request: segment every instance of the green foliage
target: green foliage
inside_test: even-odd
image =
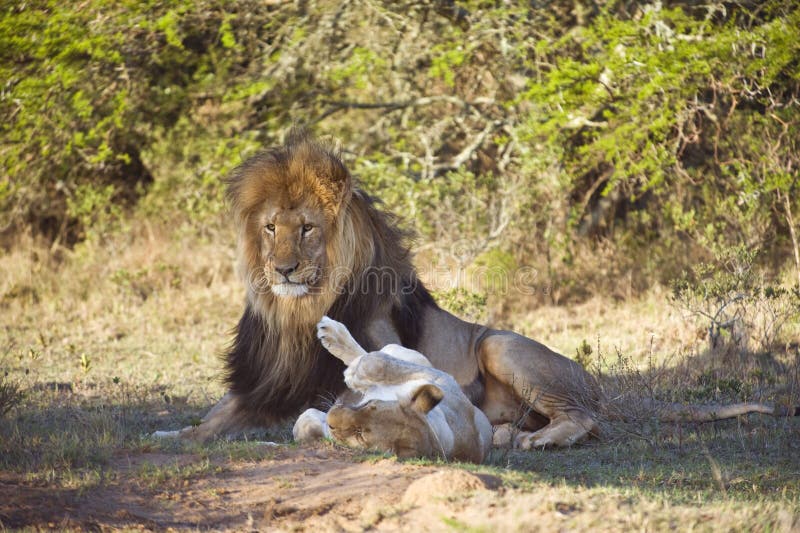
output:
[[[469,264],[493,249],[513,256],[512,264],[545,270],[556,292],[579,294],[614,289],[616,277],[630,274],[633,287],[668,280],[694,259],[708,259],[716,248],[741,245],[764,250],[760,260],[777,265],[800,254],[797,221],[800,216],[800,111],[800,7],[774,0],[750,8],[750,4],[612,3],[588,6],[558,0],[542,6],[523,3],[458,2],[469,13],[468,21],[425,3],[407,1],[355,3],[318,2],[269,5],[254,0],[147,3],[94,0],[79,10],[70,5],[42,0],[4,8],[0,14],[0,77],[6,81],[0,100],[3,172],[0,176],[0,228],[29,229],[69,242],[117,229],[128,212],[202,233],[224,208],[221,177],[260,146],[276,143],[295,122],[341,140],[347,162],[362,183],[431,243],[438,256]],[[599,256],[608,267],[594,268]]]
[[[8,376],[8,372],[4,372],[0,377],[0,419],[14,407],[20,403],[23,398],[23,394],[18,384],[10,380]]]
[[[585,368],[590,368],[591,361],[591,357],[593,350],[590,344],[584,339],[581,343],[576,349],[575,361]]]
[[[91,233],[87,236],[96,236],[101,232],[109,230],[114,222],[119,219],[121,212],[120,207],[114,201],[115,185],[107,185],[100,188],[94,185],[87,183],[78,186],[71,196],[67,198],[66,215],[77,221],[81,226]]]
[[[431,61],[431,65],[428,71],[428,75],[434,78],[442,78],[447,86],[452,88],[455,87],[456,68],[462,65],[467,59],[467,53],[462,46],[457,45],[454,49],[448,42],[448,45],[438,47],[433,50],[434,55]]]
[[[519,98],[534,105],[520,131],[524,139],[560,146],[568,193],[581,199],[570,206],[570,222],[583,232],[620,238],[629,231],[631,245],[638,247],[647,242],[651,257],[662,259],[688,235],[707,248],[716,243],[759,245],[784,239],[778,229],[791,222],[780,219],[779,199],[797,189],[797,139],[798,111],[796,103],[800,49],[800,10],[780,2],[768,2],[757,16],[737,7],[729,13],[703,12],[680,7],[644,6],[635,18],[620,16],[614,3],[601,10],[588,25],[577,28],[557,39],[539,41],[536,50],[552,59]],[[797,211],[796,198],[789,209]]]
[[[437,303],[445,309],[464,319],[476,322],[480,322],[486,318],[487,311],[486,306],[488,297],[484,294],[472,292],[462,288],[455,288],[455,289],[436,291],[434,294]]]
[[[345,84],[350,85],[358,90],[366,90],[370,84],[370,78],[376,75],[378,71],[386,68],[388,63],[372,50],[362,47],[355,47],[350,58],[341,65],[332,69],[330,73],[330,78],[333,82],[344,85]]]
[[[674,303],[705,322],[711,349],[732,348],[745,354],[751,351],[772,352],[783,326],[800,318],[800,286],[789,288],[769,282],[755,264],[756,253],[743,247],[719,249],[714,263],[701,263],[675,280],[672,285],[672,298]]]
[[[139,199],[153,180],[153,173],[143,165],[141,154],[155,141],[153,134],[161,128],[172,128],[178,117],[191,109],[198,94],[223,88],[219,77],[239,68],[247,47],[238,45],[237,32],[252,40],[251,26],[240,21],[254,7],[242,2],[226,13],[224,2],[154,4],[97,0],[80,9],[58,2],[34,2],[5,7],[0,14],[0,76],[6,81],[0,111],[8,118],[0,127],[4,173],[0,179],[0,227],[31,225],[53,238],[71,240],[84,236],[91,225],[105,231],[106,218]],[[109,204],[99,209],[98,200]]]
[[[227,136],[223,128],[202,129],[200,122],[204,117],[180,117],[171,129],[162,128],[154,132],[152,145],[141,155],[144,161],[159,168],[160,172],[147,194],[138,204],[139,212],[150,220],[168,224],[174,223],[179,214],[178,220],[188,220],[201,232],[210,221],[218,221],[225,208],[222,176],[227,175],[244,156],[252,153],[259,147],[253,135],[240,135],[232,138]],[[208,111],[220,115],[231,113],[222,103],[219,108]],[[231,108],[238,109],[238,103],[232,103]]]

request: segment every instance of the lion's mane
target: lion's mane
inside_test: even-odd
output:
[[[336,151],[312,139],[303,132],[293,132],[284,145],[263,151],[250,158],[235,170],[228,181],[227,194],[238,231],[238,254],[240,275],[247,288],[246,307],[236,329],[234,341],[225,354],[226,379],[232,393],[238,396],[241,416],[249,423],[262,425],[293,415],[308,406],[323,406],[344,389],[342,363],[323,348],[315,336],[315,325],[324,314],[345,324],[359,343],[368,350],[377,350],[365,333],[366,318],[385,317],[391,320],[404,345],[415,348],[422,308],[436,304],[416,276],[407,242],[409,235],[400,229],[394,217],[378,209],[374,199],[353,187],[351,177]],[[258,285],[265,264],[261,256],[260,228],[255,214],[264,203],[286,197],[305,200],[322,209],[329,224],[322,289],[301,298],[282,298]]]

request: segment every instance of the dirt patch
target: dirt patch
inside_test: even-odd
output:
[[[450,499],[480,491],[500,488],[502,482],[498,477],[482,474],[475,474],[459,470],[443,470],[419,478],[408,486],[401,502],[406,505],[428,505],[444,499]]]
[[[379,525],[383,518],[397,514],[399,502],[406,511],[416,503],[402,497],[416,479],[421,481],[413,493],[423,498],[426,487],[441,494],[486,487],[480,479],[465,472],[454,471],[441,478],[442,468],[407,464],[392,459],[360,460],[348,452],[330,448],[297,448],[281,447],[268,459],[249,462],[211,460],[199,474],[182,476],[200,459],[190,455],[148,454],[127,455],[116,458],[98,485],[81,491],[33,485],[22,478],[9,475],[0,475],[0,520],[5,527],[21,527],[99,529],[136,527],[150,529],[294,530],[325,531],[358,530]],[[165,468],[173,473],[161,479],[143,474],[148,468],[156,472]],[[451,477],[460,479],[449,489],[443,487]]]
[[[199,454],[141,453],[120,454],[107,466],[98,482],[79,489],[62,488],[47,480],[38,484],[22,476],[0,472],[0,529],[131,530],[303,531],[313,532],[388,531],[469,531],[637,530],[668,531],[677,527],[702,531],[737,530],[744,524],[756,530],[795,531],[799,525],[794,504],[777,501],[744,506],[738,500],[719,497],[705,499],[702,504],[674,504],[663,498],[640,498],[628,489],[531,480],[525,483],[490,475],[465,471],[464,467],[443,465],[423,466],[364,455],[323,444],[309,448],[284,447],[244,450],[251,455],[209,458]]]

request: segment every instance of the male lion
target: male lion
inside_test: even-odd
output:
[[[392,343],[424,352],[434,367],[452,375],[470,400],[482,410],[493,424],[517,422],[522,430],[514,442],[520,448],[569,445],[597,431],[596,415],[600,397],[595,381],[580,365],[521,335],[466,322],[439,308],[415,272],[403,233],[397,227],[392,216],[378,209],[373,199],[353,186],[352,178],[336,153],[300,132],[291,133],[285,144],[252,156],[231,174],[227,193],[238,229],[240,272],[246,288],[246,305],[233,342],[225,357],[229,391],[197,427],[181,430],[181,436],[199,439],[239,432],[250,427],[264,427],[300,413],[304,408],[322,405],[344,390],[343,363],[327,351],[315,336],[315,326],[324,314],[345,324],[360,345],[370,352]],[[773,413],[773,408],[755,403],[726,407],[691,407],[671,410],[669,416],[691,420],[710,420],[752,411]],[[526,414],[520,421],[520,406]]]
[[[294,425],[293,433],[296,441],[303,442],[322,437],[331,437],[347,445],[394,453],[399,457],[441,457],[447,460],[482,462],[492,446],[492,426],[483,412],[473,405],[450,375],[434,368],[423,354],[394,344],[383,347],[380,351],[368,353],[354,340],[344,325],[324,316],[317,327],[319,339],[327,351],[348,365],[343,375],[348,389],[356,393],[352,399],[340,397],[327,414],[312,407],[302,413]]]

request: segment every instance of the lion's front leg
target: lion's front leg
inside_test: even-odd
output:
[[[593,419],[585,413],[576,412],[571,415],[562,415],[557,417],[544,427],[536,431],[528,431],[521,429],[510,423],[493,426],[493,447],[512,448],[526,450],[553,446],[560,447],[568,447],[584,439],[590,435],[596,433],[596,425]]]
[[[187,427],[179,431],[179,437],[200,442],[208,441],[218,436],[234,435],[251,428],[241,417],[238,397],[229,391],[220,400],[206,415],[198,426]]]

